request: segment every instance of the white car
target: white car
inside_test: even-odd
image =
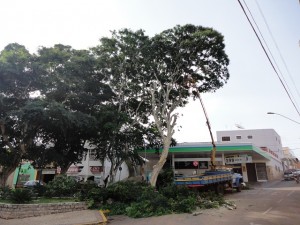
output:
[[[294,171],[293,172],[293,176],[295,177],[299,177],[300,175],[300,170],[296,170]]]
[[[292,173],[296,170],[290,169],[288,171],[287,169],[284,173],[284,177],[283,175],[284,179],[285,180],[293,180],[294,178],[294,174]]]
[[[43,185],[45,184],[41,181],[40,183],[38,180],[31,180],[26,182],[25,182],[23,186],[24,187],[34,187],[39,185]]]

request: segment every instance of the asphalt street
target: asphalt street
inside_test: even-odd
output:
[[[244,190],[239,193],[226,193],[225,198],[230,201],[234,201],[237,206],[233,211],[223,207],[219,209],[203,210],[196,216],[189,214],[176,214],[157,217],[134,219],[123,216],[117,216],[109,217],[109,224],[114,225],[172,225],[220,225],[218,224],[227,225],[300,225],[300,185],[293,181],[271,181],[273,182],[260,183],[252,186],[251,190]],[[48,215],[46,216],[9,220],[0,219],[0,225],[72,225],[95,224],[101,220],[98,211],[92,210],[85,210],[74,212]]]
[[[229,193],[225,195],[226,199],[235,202],[237,206],[237,209],[231,210],[224,208],[208,210],[203,210],[199,215],[195,216],[191,214],[179,214],[148,218],[134,219],[121,216],[116,217],[112,217],[111,225],[148,225],[152,224],[159,225],[194,225],[198,224],[213,225],[300,225],[300,184],[298,184],[294,181],[282,181],[278,180],[269,182],[261,183],[252,186],[252,189],[243,191],[239,193]]]

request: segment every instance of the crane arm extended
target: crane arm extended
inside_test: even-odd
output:
[[[199,98],[204,114],[206,119],[206,123],[208,127],[211,139],[211,142],[213,147],[211,153],[211,170],[215,170],[216,168],[215,161],[216,151],[216,147],[214,139],[212,133],[210,124],[208,116],[202,99],[198,90],[196,91],[197,93],[197,97]]]

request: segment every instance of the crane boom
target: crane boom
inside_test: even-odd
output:
[[[198,90],[197,91],[197,97],[199,98],[204,114],[206,119],[206,123],[208,127],[211,139],[212,146],[211,157],[210,156],[211,162],[211,170],[215,170],[216,168],[215,162],[216,148],[215,142],[213,137],[210,124],[208,116],[202,99]]]

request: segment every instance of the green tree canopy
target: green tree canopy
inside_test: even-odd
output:
[[[152,37],[147,37],[142,29],[135,32],[128,29],[113,32],[111,38],[102,38],[101,43],[95,51],[100,62],[100,73],[109,80],[109,82],[113,87],[118,99],[116,102],[120,110],[126,114],[136,123],[142,124],[146,127],[150,120],[154,121],[164,147],[159,162],[154,167],[151,180],[152,185],[155,185],[157,176],[159,172],[165,163],[178,117],[175,110],[186,105],[191,97],[195,97],[197,92],[203,92],[214,91],[223,86],[229,78],[229,74],[227,68],[229,61],[224,49],[223,36],[218,32],[212,29],[188,24],[184,26],[177,26],[171,29],[166,30]]]

